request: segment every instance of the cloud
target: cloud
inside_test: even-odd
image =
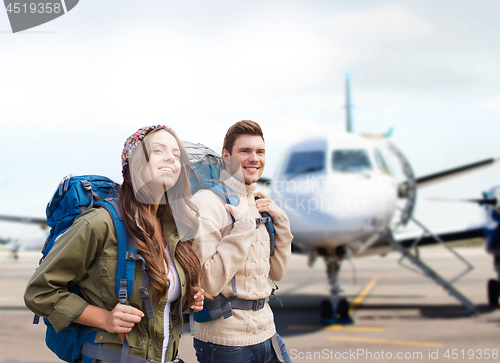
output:
[[[101,14],[86,32],[83,28],[81,16],[90,16],[90,5],[84,6],[61,23],[68,27],[77,21],[73,36],[64,33],[43,37],[24,37],[21,44],[10,44],[11,51],[2,60],[3,69],[22,70],[5,74],[0,92],[0,106],[10,120],[56,128],[69,122],[75,127],[97,126],[104,123],[116,125],[140,125],[165,122],[183,124],[228,122],[238,115],[268,115],[290,107],[309,113],[316,108],[329,113],[343,105],[343,75],[346,69],[354,70],[358,95],[371,90],[370,97],[380,98],[381,91],[389,97],[432,97],[446,89],[444,97],[453,98],[498,79],[498,57],[488,52],[490,43],[485,42],[479,52],[477,47],[470,51],[471,40],[459,39],[460,33],[446,32],[436,19],[396,3],[377,6],[373,5],[346,9],[323,3],[313,5],[301,2],[287,4],[277,1],[238,5],[227,1],[220,1],[210,6],[199,1],[196,8],[157,3],[139,8],[129,1],[109,21],[103,14],[111,15],[115,2],[100,6]],[[457,40],[466,42],[457,47]]]

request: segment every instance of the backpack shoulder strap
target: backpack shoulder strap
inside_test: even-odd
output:
[[[272,217],[266,212],[262,212],[261,214],[263,218],[257,219],[257,229],[261,223],[265,223],[266,228],[270,237],[270,256],[274,256],[275,238],[275,234],[274,230]],[[260,199],[263,197],[258,196],[257,195],[256,200]]]
[[[207,189],[210,190],[227,202],[229,204],[236,207],[239,203],[239,197],[235,191],[233,190],[222,181],[215,179],[213,179],[201,184],[200,184],[196,191],[203,189]]]
[[[154,313],[147,288],[149,284],[149,280],[146,272],[147,266],[143,257],[137,253],[137,250],[129,239],[126,232],[126,228],[117,198],[108,198],[103,201],[95,202],[94,205],[105,208],[110,214],[112,218],[117,235],[118,251],[117,271],[116,275],[115,292],[121,304],[128,305],[128,298],[132,293],[136,262],[141,260],[142,264],[143,280],[143,285],[140,289],[140,296],[144,299],[148,317],[150,318],[154,317]]]
[[[223,182],[217,179],[213,179],[199,185],[196,191],[202,189],[206,189],[210,190],[231,205],[236,206],[239,204],[239,197],[236,192],[229,187]],[[264,218],[256,218],[256,229],[260,226],[261,223],[265,223],[266,228],[270,237],[270,256],[274,256],[275,238],[275,234],[272,219],[267,212],[260,213]],[[259,199],[262,197],[259,196],[255,199]]]
[[[108,211],[112,218],[117,235],[118,247],[117,278],[115,289],[115,292],[119,299],[120,304],[128,304],[128,297],[131,295],[133,287],[133,280],[135,268],[135,263],[127,263],[126,256],[128,250],[133,253],[137,253],[136,248],[128,241],[125,224],[122,217],[120,208],[117,199],[108,199],[104,201],[96,202],[95,206],[103,207]]]

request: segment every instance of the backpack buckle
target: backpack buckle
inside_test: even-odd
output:
[[[90,182],[87,180],[82,180],[81,183],[85,190],[87,191],[92,190]]]
[[[256,311],[257,311],[263,308],[265,304],[265,299],[257,299],[259,300],[255,300],[253,304],[253,310]]]
[[[127,280],[125,279],[121,279],[120,282],[120,287],[118,293],[118,299],[121,304],[123,304],[128,305],[127,292]]]
[[[259,228],[261,224],[265,224],[271,222],[273,222],[272,221],[271,217],[258,217],[260,218],[255,218],[256,222],[256,229],[258,229]]]

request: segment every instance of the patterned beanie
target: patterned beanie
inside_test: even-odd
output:
[[[125,141],[124,146],[121,157],[122,165],[122,176],[124,173],[124,169],[128,162],[129,157],[142,140],[144,139],[147,134],[154,130],[159,128],[164,129],[169,129],[173,131],[174,130],[164,125],[156,125],[152,126],[144,127],[139,129]]]

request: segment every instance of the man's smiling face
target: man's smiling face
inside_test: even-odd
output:
[[[245,184],[250,184],[254,183],[259,179],[263,172],[265,164],[265,143],[262,137],[253,135],[240,135],[235,141],[231,153],[227,150],[224,149],[222,154],[225,162],[227,172],[240,180],[245,182]]]

